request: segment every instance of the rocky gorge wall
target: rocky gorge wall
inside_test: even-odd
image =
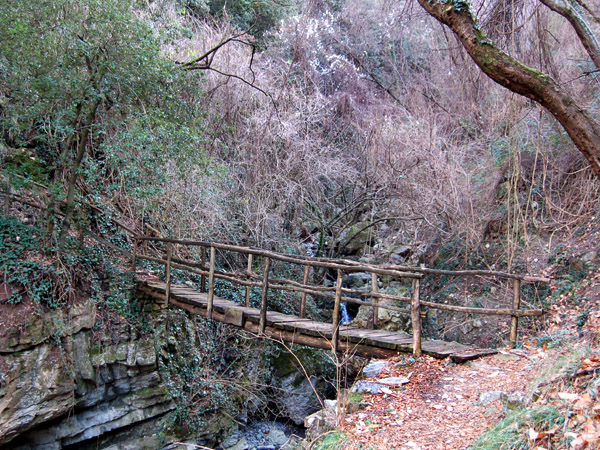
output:
[[[153,334],[143,335],[127,322],[104,324],[100,323],[94,302],[85,298],[65,310],[46,310],[26,300],[16,305],[6,304],[0,305],[0,433],[0,449],[57,449],[72,446],[79,449],[85,442],[161,415],[176,407],[161,384]]]
[[[136,300],[138,314],[144,317],[145,326],[136,326],[114,313],[110,315],[91,299],[81,298],[63,309],[51,309],[25,298],[19,304],[10,304],[0,298],[0,450],[106,449],[111,450],[158,449],[172,442],[182,441],[225,449],[229,441],[247,439],[250,443],[255,436],[244,436],[245,431],[264,427],[263,421],[278,417],[291,426],[302,424],[305,417],[323,407],[317,396],[335,395],[329,381],[336,375],[328,352],[306,348],[294,348],[295,356],[275,343],[259,339],[222,324],[208,323],[177,309],[166,310],[163,303],[138,293]],[[274,423],[269,430],[281,432],[281,425]],[[309,378],[297,367],[301,365],[311,374]],[[195,424],[190,411],[201,418]]]

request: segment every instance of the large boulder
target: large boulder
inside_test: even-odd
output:
[[[392,331],[407,331],[411,329],[410,310],[410,306],[406,303],[397,301],[390,299],[380,299],[378,303],[381,305],[388,305],[405,309],[405,311],[396,311],[383,308],[378,308],[378,324],[377,328]],[[349,325],[361,328],[371,328],[373,321],[373,307],[364,305],[361,305],[356,316]],[[397,287],[385,289],[381,292],[402,297],[407,297],[410,295],[407,289],[398,285]]]
[[[366,290],[370,290],[372,277],[370,273],[362,272],[352,272],[347,274],[343,278],[343,286],[353,289]]]
[[[329,352],[305,347],[294,349],[294,355],[290,354],[287,350],[283,350],[274,361],[272,386],[273,385],[272,397],[282,415],[289,418],[298,425],[302,424],[307,416],[322,408],[322,399],[326,398],[334,393],[333,386],[328,380],[333,380],[335,376],[335,366],[331,360]],[[305,373],[310,374],[309,378]]]
[[[367,249],[374,243],[374,235],[367,222],[359,222],[352,226],[343,234],[338,243],[338,253],[342,256],[352,256],[356,255],[360,256],[364,254]]]

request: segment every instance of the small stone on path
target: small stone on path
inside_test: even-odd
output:
[[[389,386],[400,386],[409,383],[410,381],[408,378],[404,377],[388,377],[390,378],[386,378],[377,380],[377,383],[380,383]]]
[[[378,394],[381,388],[385,387],[385,385],[378,383],[373,382],[359,381],[354,386],[352,389],[352,392],[363,394]]]
[[[362,373],[363,377],[370,378],[379,375],[383,370],[387,366],[388,362],[384,360],[371,360],[368,365],[363,368]]]
[[[490,392],[485,392],[481,394],[477,403],[478,405],[482,406],[487,405],[502,398],[502,396],[506,395],[504,391],[488,391]]]

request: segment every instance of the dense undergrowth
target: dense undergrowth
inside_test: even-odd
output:
[[[132,289],[134,285],[133,277],[123,266],[123,261],[104,247],[92,241],[82,246],[78,239],[69,239],[60,251],[57,244],[48,243],[45,230],[34,224],[25,225],[18,217],[0,217],[0,270],[4,275],[3,282],[8,294],[4,301],[15,304],[25,300],[34,302],[43,307],[51,309],[68,309],[75,299],[90,298],[97,306],[98,311],[119,316],[137,326],[143,328],[147,326],[135,303]]]

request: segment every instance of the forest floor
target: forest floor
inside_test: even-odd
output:
[[[524,337],[520,348],[513,350],[506,348],[495,355],[458,365],[424,356],[416,360],[407,356],[389,359],[385,371],[367,381],[390,377],[408,377],[410,382],[399,388],[388,390],[386,394],[364,395],[365,408],[346,417],[343,428],[347,441],[343,448],[353,450],[419,450],[505,449],[568,450],[600,449],[600,300],[598,296],[600,285],[600,272],[592,273],[580,287],[559,297],[551,309],[550,324],[543,337]]]

